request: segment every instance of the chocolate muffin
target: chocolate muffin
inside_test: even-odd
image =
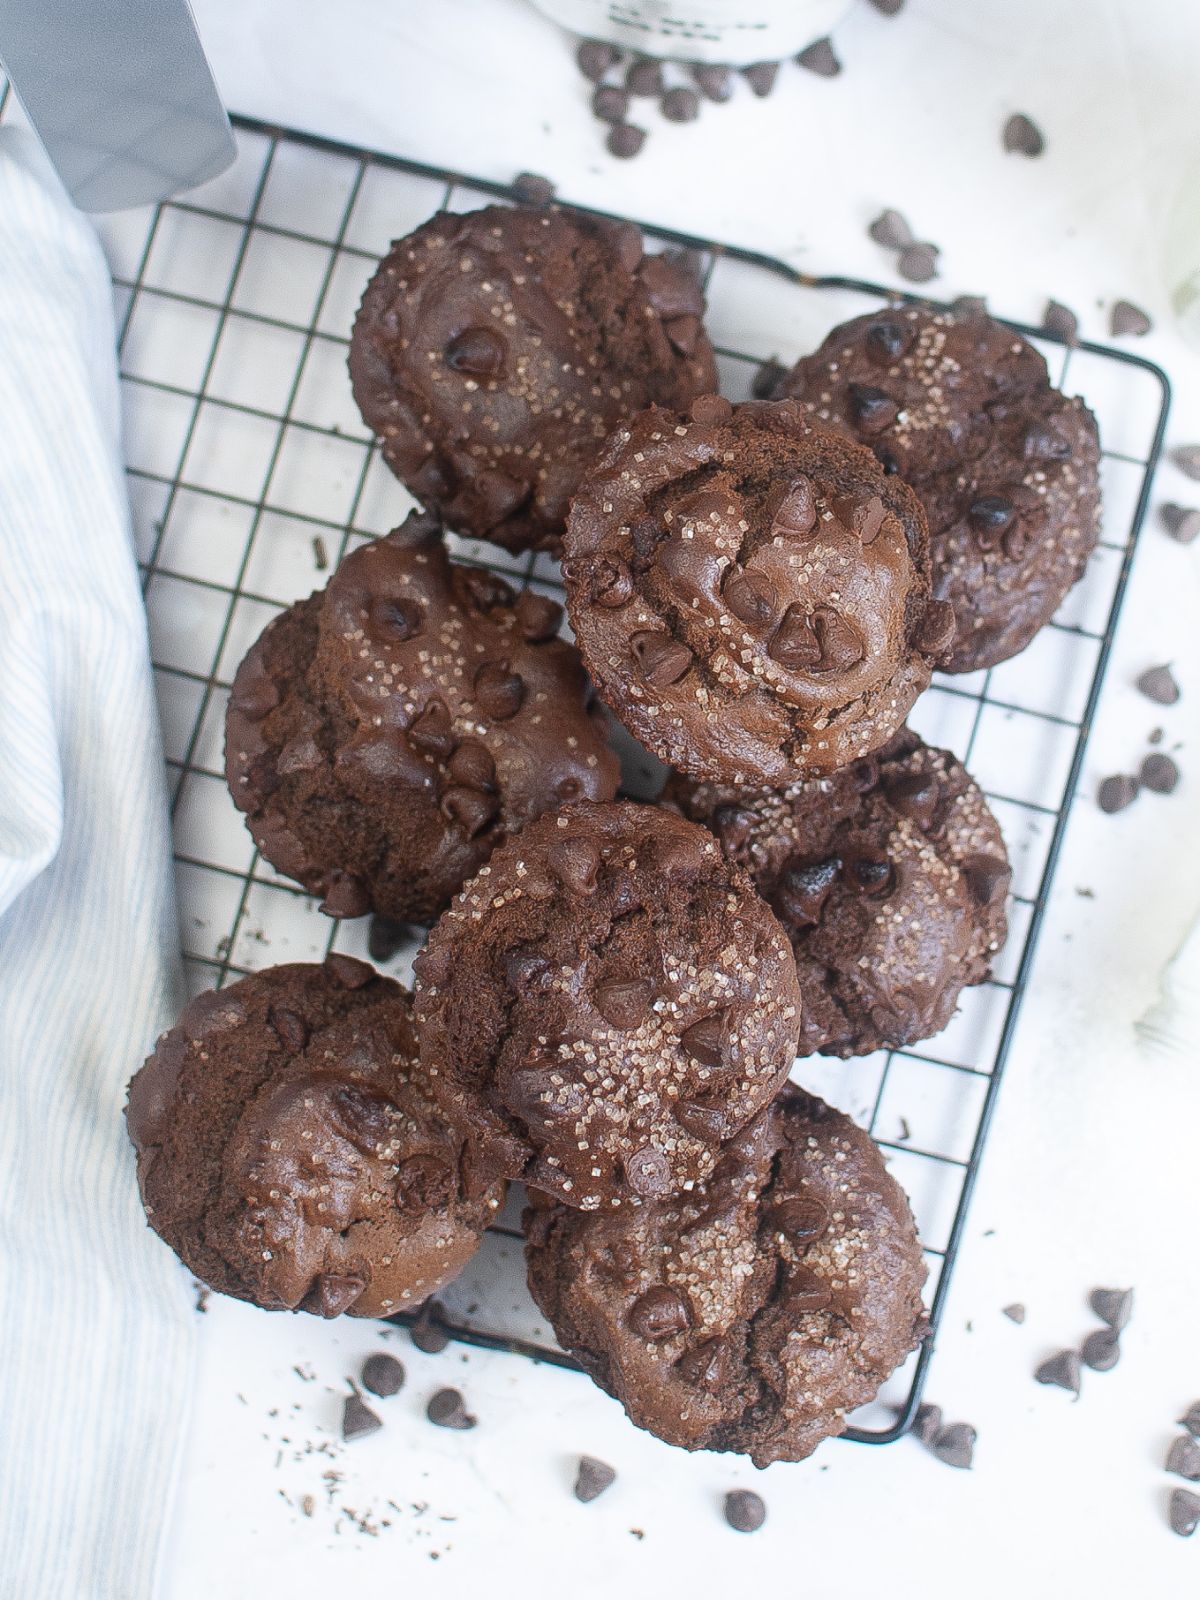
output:
[[[845,1057],[912,1044],[940,1032],[950,1020],[963,987],[983,981],[1006,936],[1005,898],[1011,876],[1001,831],[977,786],[951,752],[931,748],[906,728],[881,751],[832,775],[770,791],[738,789],[672,777],[664,793],[664,804],[713,829],[729,859],[746,870],[791,936],[804,1002],[799,1053],[817,1052]]]
[[[800,998],[789,942],[772,913],[704,829],[652,806],[580,803],[538,820],[496,853],[437,924],[418,962],[415,1006],[422,1057],[441,1108],[502,1171],[585,1211],[641,1203],[692,1185],[710,1173],[723,1146],[771,1099],[791,1068],[800,1021]]]
[[[568,607],[582,654],[603,698],[632,732],[663,761],[693,776],[737,784],[770,785],[833,770],[887,742],[930,679],[930,659],[949,645],[953,622],[949,606],[931,599],[925,519],[910,489],[884,472],[868,451],[809,419],[796,402],[730,404],[714,395],[695,401],[689,417],[650,408],[616,431],[573,503],[565,542]]]
[[[548,209],[491,207],[467,214],[441,213],[392,247],[368,285],[353,331],[349,362],[353,391],[366,424],[382,439],[384,459],[417,497],[461,533],[487,538],[514,551],[557,548],[568,506],[581,475],[617,421],[652,402],[678,407],[716,386],[715,356],[701,323],[705,303],[695,276],[668,256],[645,254],[637,227]]]
[[[488,1177],[430,1100],[418,1063],[407,992],[365,964],[335,953],[322,965],[277,966],[192,1000],[131,1082],[126,1122],[138,1156],[139,1185],[150,1224],[194,1274],[213,1289],[266,1308],[384,1317],[422,1301],[462,1270],[503,1198],[503,1183]]]
[[[1084,568],[1099,531],[1099,444],[1095,419],[1082,402],[1051,388],[1042,356],[1022,337],[982,313],[911,306],[888,308],[837,327],[814,354],[801,360],[781,382],[779,394],[798,398],[812,414],[869,445],[889,472],[897,472],[919,493],[929,523],[934,594],[953,606],[957,624],[954,640],[938,665],[955,673],[993,666],[1019,652],[1051,617]]]
[[[844,1432],[847,1411],[868,1401],[927,1331],[920,1293],[926,1271],[907,1201],[869,1137],[842,1114],[791,1085],[725,1149],[713,1173],[690,1192],[615,1214],[588,1215],[536,1195],[525,1215],[529,1288],[560,1341],[602,1388],[619,1400],[634,1423],[676,1447],[747,1453],[757,1466],[807,1457],[824,1438]]]
[[[493,574],[449,561],[434,519],[416,514],[386,538],[360,548],[344,560],[326,588],[275,619],[252,648],[235,676],[226,722],[226,772],[232,794],[265,858],[323,900],[323,910],[337,918],[375,912],[397,920],[430,922],[503,839],[548,808],[578,797],[609,799],[620,776],[576,649],[556,636],[563,608],[532,590],[519,595]]]

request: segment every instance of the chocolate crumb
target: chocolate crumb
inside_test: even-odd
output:
[[[368,1391],[379,1397],[389,1397],[399,1392],[405,1381],[405,1370],[401,1362],[390,1354],[376,1353],[367,1358],[361,1370],[361,1382]]]
[[[194,1287],[196,1292],[195,1309],[198,1314],[207,1314],[211,1292],[206,1285],[195,1283]]]
[[[476,1427],[477,1419],[466,1410],[464,1399],[460,1391],[452,1388],[445,1388],[436,1392],[429,1401],[426,1412],[429,1421],[440,1427],[457,1430],[468,1430]]]
[[[1161,726],[1157,726],[1150,731],[1147,737],[1149,745],[1156,746],[1161,744],[1164,737],[1164,730]]]
[[[758,368],[751,383],[751,393],[755,399],[771,399],[789,369],[773,357],[762,363]]]
[[[1013,1322],[1017,1324],[1023,1324],[1026,1318],[1026,1307],[1021,1303],[1013,1303],[1003,1308],[1003,1314]]]
[[[888,207],[870,223],[867,231],[872,240],[886,248],[903,249],[917,242],[909,224],[902,214]]]
[[[830,78],[838,75],[842,70],[842,65],[835,53],[831,41],[827,36],[813,42],[795,57],[797,64],[819,76]]]
[[[301,1497],[300,1506],[301,1512],[306,1517],[311,1518],[315,1510],[315,1497],[311,1494],[306,1494]]]
[[[575,1497],[582,1503],[590,1503],[611,1486],[616,1478],[616,1471],[605,1462],[587,1455],[580,1456],[574,1488]]]
[[[943,1425],[943,1413],[939,1406],[923,1402],[918,1408],[915,1414],[911,1431],[921,1442],[931,1447]]]
[[[1153,792],[1161,794],[1171,794],[1177,786],[1180,778],[1180,771],[1172,757],[1162,752],[1156,751],[1149,754],[1144,758],[1139,773],[1139,778],[1142,785]]]
[[[1191,1537],[1200,1521],[1200,1496],[1188,1490],[1174,1489],[1171,1495],[1169,1507],[1169,1523],[1173,1532],[1182,1537]]]
[[[1180,697],[1180,689],[1168,664],[1150,668],[1141,673],[1136,680],[1136,686],[1146,697],[1159,704],[1168,705],[1176,703]]]
[[[645,1540],[645,1532],[642,1528],[631,1527],[628,1532],[634,1537],[640,1541],[638,1542]]]
[[[678,123],[687,123],[697,119],[700,109],[700,99],[695,90],[681,85],[670,89],[664,94],[660,103],[660,110],[667,120]]]
[[[742,73],[756,97],[765,98],[771,93],[775,85],[779,68],[779,62],[765,61],[752,64],[742,69]]]
[[[751,1533],[761,1528],[766,1520],[766,1507],[762,1498],[753,1491],[738,1489],[727,1493],[724,1500],[724,1516],[729,1526],[738,1532]]]
[[[904,1142],[910,1140],[912,1136],[912,1130],[907,1118],[902,1115],[899,1118],[900,1130],[897,1137],[897,1142]]]
[[[312,542],[315,566],[318,571],[326,571],[329,566],[329,561],[326,543],[322,535],[314,535]]]
[[[620,123],[612,127],[606,139],[606,146],[611,154],[620,159],[631,159],[637,156],[643,147],[647,136],[646,131],[631,124]]]
[[[1015,113],[1006,121],[1003,132],[1003,148],[1010,153],[1017,153],[1033,158],[1041,155],[1045,148],[1045,137],[1035,122],[1026,113]]]
[[[1102,811],[1109,814],[1114,814],[1124,809],[1133,802],[1137,795],[1139,786],[1137,780],[1130,776],[1121,774],[1108,777],[1101,781],[1098,791],[1098,803]]]
[[[1139,307],[1128,301],[1121,299],[1113,304],[1110,315],[1110,332],[1115,337],[1128,335],[1133,336],[1143,336],[1151,331],[1152,322],[1148,314]]]
[[[701,93],[709,100],[719,103],[725,103],[731,98],[734,91],[734,76],[730,68],[721,65],[695,64],[691,69],[693,78]]]
[[[1179,1419],[1180,1425],[1184,1427],[1195,1437],[1200,1438],[1200,1401],[1196,1401],[1191,1405],[1186,1413]]]
[[[410,1336],[414,1345],[425,1354],[437,1354],[445,1349],[451,1337],[444,1324],[441,1308],[437,1302],[430,1300],[422,1305],[410,1329]]]
[[[1077,1399],[1080,1393],[1081,1371],[1081,1361],[1077,1351],[1063,1350],[1041,1363],[1035,1371],[1035,1379],[1042,1384],[1060,1387],[1074,1394]]]
[[[1078,341],[1078,318],[1071,309],[1051,298],[1047,304],[1043,317],[1042,326],[1045,332],[1059,339],[1068,346],[1074,347]]]
[[[974,1446],[977,1440],[977,1430],[969,1424],[960,1422],[948,1425],[939,1431],[931,1446],[934,1455],[945,1464],[963,1470],[968,1470],[972,1467]]]
[[[940,252],[938,247],[927,242],[921,242],[909,246],[901,251],[897,265],[897,269],[900,275],[909,281],[921,283],[926,282],[937,275],[937,258]]]
[[[1200,444],[1177,446],[1170,453],[1169,458],[1178,469],[1191,479],[1200,481]]]
[[[1160,508],[1160,517],[1169,534],[1179,543],[1189,546],[1200,534],[1200,509],[1185,507],[1174,503],[1166,502]]]
[[[1081,1348],[1081,1356],[1084,1363],[1093,1370],[1101,1372],[1110,1370],[1116,1366],[1120,1355],[1118,1334],[1110,1326],[1092,1331],[1085,1339]]]
[[[1191,1481],[1200,1481],[1200,1447],[1195,1438],[1189,1435],[1180,1435],[1173,1440],[1166,1459],[1165,1466],[1167,1471]]]
[[[607,71],[622,60],[622,52],[610,43],[596,40],[584,40],[577,50],[576,60],[580,70],[586,78],[593,82],[599,82]]]
[[[1133,1302],[1133,1289],[1094,1288],[1090,1293],[1088,1303],[1093,1312],[1115,1332],[1120,1333],[1128,1324],[1131,1317]]]
[[[512,185],[514,197],[522,203],[533,206],[544,206],[550,204],[556,192],[554,184],[547,178],[541,175],[523,171],[515,179]]]
[[[342,1438],[348,1442],[373,1433],[383,1426],[381,1418],[368,1406],[357,1392],[352,1392],[344,1401],[342,1421]]]

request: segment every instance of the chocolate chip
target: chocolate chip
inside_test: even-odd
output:
[[[439,809],[446,818],[463,829],[468,839],[474,839],[490,825],[499,813],[500,805],[499,798],[494,794],[482,792],[476,788],[463,785],[453,785],[445,790],[440,798]]]
[[[682,1355],[676,1363],[677,1369],[686,1382],[709,1393],[716,1393],[725,1381],[727,1349],[722,1339],[714,1337],[705,1340]]]
[[[920,651],[931,656],[937,656],[947,649],[954,637],[956,629],[956,621],[953,608],[948,601],[930,600],[926,604],[919,617],[913,636],[913,642]]]
[[[935,1456],[944,1463],[956,1468],[966,1470],[971,1468],[974,1448],[977,1438],[977,1430],[972,1426],[962,1422],[951,1424],[939,1430],[930,1447]]]
[[[703,95],[711,101],[721,103],[727,102],[732,96],[734,91],[734,74],[730,68],[722,65],[700,64],[693,64],[690,69],[694,80]]]
[[[594,115],[601,120],[615,124],[623,123],[628,113],[630,102],[629,92],[622,87],[611,85],[601,85],[596,89],[591,102]]]
[[[1141,673],[1135,681],[1137,687],[1146,697],[1159,704],[1168,705],[1176,703],[1180,697],[1180,689],[1168,664],[1147,669]]]
[[[655,630],[641,630],[630,636],[630,649],[638,665],[642,678],[654,687],[667,687],[679,682],[687,675],[693,663],[693,657],[687,646],[666,632]]]
[[[941,1408],[935,1404],[923,1403],[918,1408],[915,1414],[911,1431],[923,1443],[931,1447],[943,1425],[943,1413]]]
[[[1139,787],[1138,781],[1133,777],[1121,774],[1107,777],[1100,783],[1097,793],[1098,803],[1102,811],[1109,814],[1120,812],[1133,802],[1137,795]]]
[[[963,316],[975,317],[989,315],[987,297],[968,294],[963,294],[955,297],[951,304],[951,309]]]
[[[874,364],[888,366],[899,360],[909,348],[913,337],[911,328],[895,318],[881,318],[869,327],[865,336],[865,351]]]
[[[798,65],[822,77],[830,78],[839,74],[843,68],[834,51],[831,41],[827,36],[815,41],[794,57]]]
[[[1078,341],[1078,320],[1076,315],[1070,308],[1052,299],[1047,302],[1042,323],[1043,330],[1069,346],[1075,346]]]
[[[374,979],[376,975],[373,968],[366,963],[338,952],[332,952],[325,958],[324,967],[340,986],[351,991],[362,988]]]
[[[1079,1353],[1075,1351],[1063,1350],[1041,1363],[1035,1371],[1035,1378],[1041,1384],[1061,1387],[1078,1397],[1080,1391],[1081,1371],[1081,1363]]]
[[[733,408],[730,402],[719,394],[705,394],[697,397],[691,404],[690,415],[693,420],[703,425],[718,425],[731,420]]]
[[[441,1309],[436,1301],[429,1300],[422,1305],[410,1329],[410,1336],[414,1345],[425,1354],[436,1354],[445,1349],[451,1337],[444,1324]]]
[[[628,123],[620,123],[611,128],[606,140],[607,149],[615,157],[621,159],[633,159],[639,154],[644,145],[647,135],[645,130]]]
[[[773,532],[776,528],[782,536],[803,537],[815,527],[817,519],[817,511],[814,485],[810,479],[798,474],[786,487],[772,515],[771,526]]]
[[[1193,1436],[1181,1435],[1173,1441],[1165,1462],[1166,1470],[1190,1481],[1200,1481],[1200,1447]]]
[[[871,222],[868,228],[868,234],[875,242],[886,248],[903,249],[917,242],[907,220],[902,214],[892,208],[887,208]]]
[[[302,1303],[304,1310],[331,1320],[347,1312],[359,1298],[366,1286],[365,1279],[355,1274],[322,1273],[317,1276]]]
[[[873,897],[882,897],[890,890],[894,879],[894,870],[889,857],[885,854],[870,856],[863,854],[847,860],[845,867],[848,880],[852,886]]]
[[[459,1390],[445,1387],[434,1394],[427,1405],[426,1414],[429,1421],[440,1427],[458,1430],[468,1430],[476,1427],[477,1419],[466,1410],[464,1398]]]
[[[855,425],[860,432],[871,434],[883,431],[895,421],[899,411],[899,405],[897,401],[878,387],[851,382],[848,389],[849,408]]]
[[[778,594],[773,584],[761,573],[753,571],[742,571],[735,567],[729,570],[722,585],[722,596],[731,613],[746,625],[766,628],[774,619],[778,606]]]
[[[1185,1427],[1195,1437],[1200,1438],[1200,1400],[1191,1405],[1185,1415],[1179,1419],[1181,1425]]]
[[[364,1362],[361,1373],[361,1382],[368,1391],[380,1397],[389,1397],[399,1392],[405,1381],[405,1369],[399,1360],[387,1353],[374,1353]]]
[[[661,95],[664,88],[663,68],[660,61],[650,58],[641,58],[632,61],[627,71],[625,82],[631,93],[637,96],[651,97]]]
[[[545,206],[551,203],[555,194],[555,184],[542,175],[523,171],[515,179],[512,185],[513,196],[523,204],[534,206]]]
[[[723,1104],[712,1104],[703,1100],[675,1101],[673,1111],[675,1119],[685,1132],[704,1143],[718,1145],[729,1137],[730,1131],[726,1114]]]
[[[496,778],[495,762],[487,747],[475,740],[465,740],[456,749],[449,760],[447,770],[456,783],[480,790],[487,790],[494,786]]]
[[[391,960],[407,942],[409,937],[408,924],[376,914],[371,919],[368,931],[368,950],[372,961],[383,964]]]
[[[410,743],[426,753],[443,758],[449,755],[453,747],[452,720],[446,704],[438,696],[429,700],[420,714],[408,728],[407,735]]]
[[[1185,475],[1194,480],[1200,480],[1200,445],[1193,444],[1175,447],[1170,453],[1170,459]]]
[[[936,774],[928,771],[918,771],[891,778],[885,782],[885,791],[892,806],[898,813],[926,832],[932,826],[938,809],[941,792]]]
[[[580,70],[589,81],[598,82],[608,70],[620,62],[623,53],[607,41],[585,40],[579,46],[576,56],[576,60]]]
[[[1153,325],[1150,317],[1144,310],[1130,302],[1122,299],[1113,304],[1110,315],[1110,332],[1114,337],[1125,336],[1143,336],[1150,332]]]
[[[687,1307],[678,1293],[664,1284],[649,1289],[636,1299],[629,1311],[628,1320],[630,1328],[639,1337],[652,1342],[663,1341],[683,1331],[689,1324],[690,1320]]]
[[[747,842],[755,830],[757,818],[753,811],[730,803],[717,806],[712,815],[712,825],[725,851],[736,851]]]
[[[1013,1303],[1003,1308],[1003,1314],[1016,1324],[1023,1324],[1026,1318],[1026,1309],[1023,1303]]]
[[[665,1155],[648,1144],[625,1156],[622,1164],[626,1180],[635,1193],[643,1199],[650,1200],[658,1199],[670,1192],[672,1185],[671,1171]]]
[[[632,576],[627,564],[615,558],[601,558],[591,571],[589,585],[591,597],[596,603],[607,608],[616,609],[627,603],[633,592]]]
[[[593,997],[596,1008],[604,1019],[613,1027],[625,1031],[633,1030],[642,1023],[649,1013],[654,994],[654,987],[646,978],[614,978],[598,986]]]
[[[503,373],[508,345],[502,335],[493,329],[485,327],[470,327],[454,337],[445,348],[446,363],[454,370],[475,377],[494,378]]]
[[[887,514],[881,497],[866,490],[857,490],[833,497],[830,507],[836,519],[857,535],[864,545],[872,543],[879,534]]]
[[[1089,1296],[1089,1305],[1098,1317],[1117,1333],[1123,1331],[1130,1321],[1133,1303],[1133,1289],[1122,1289],[1097,1288],[1092,1290]]]
[[[1003,147],[1006,152],[1023,154],[1028,157],[1036,157],[1043,153],[1045,146],[1045,140],[1041,131],[1029,116],[1023,113],[1016,113],[1009,117],[1003,129]]]
[[[978,904],[984,907],[991,907],[1004,898],[1011,878],[1011,872],[1007,862],[999,858],[982,855],[974,855],[964,859],[960,865],[967,888]]]
[[[474,696],[479,707],[486,716],[495,721],[504,721],[515,715],[520,708],[524,697],[524,684],[522,678],[505,665],[498,663],[485,663],[474,675]]]
[[[715,1070],[724,1064],[725,1057],[727,1017],[725,1012],[717,1011],[703,1018],[684,1030],[680,1036],[680,1043],[685,1052],[702,1066]]]
[[[807,1243],[821,1236],[828,1229],[829,1215],[825,1207],[815,1198],[808,1196],[792,1196],[772,1205],[766,1216],[766,1221],[769,1228],[783,1233],[793,1240]]]
[[[700,98],[696,91],[685,86],[670,88],[662,97],[660,107],[662,114],[667,120],[678,123],[687,123],[697,119],[700,109]]]
[[[940,248],[928,242],[921,242],[909,246],[901,252],[897,265],[898,273],[908,281],[920,283],[929,281],[937,275],[937,259],[940,254]]]
[[[595,892],[601,859],[600,846],[593,840],[577,835],[556,840],[547,853],[547,866],[563,886],[574,894],[588,896]]]
[[[775,893],[776,903],[789,922],[798,928],[814,926],[820,921],[825,903],[836,881],[841,864],[840,859],[833,858],[814,863],[794,860],[787,862],[778,877]]]
[[[1167,754],[1160,752],[1152,752],[1146,756],[1142,763],[1138,776],[1142,786],[1156,793],[1171,794],[1177,786],[1180,778],[1180,771],[1175,761]]]
[[[789,369],[772,357],[761,364],[757,369],[751,383],[751,395],[757,399],[769,399],[773,398],[780,384],[787,375]]]
[[[342,1417],[342,1438],[348,1442],[375,1432],[383,1427],[382,1420],[363,1400],[359,1394],[351,1393],[344,1401]]]
[[[580,1457],[573,1491],[576,1499],[585,1504],[594,1500],[612,1485],[616,1478],[616,1472],[612,1467],[596,1458],[585,1455]]]
[[[255,660],[240,670],[230,697],[230,707],[252,721],[260,721],[280,704],[280,690]]]
[[[871,3],[877,11],[888,17],[897,15],[903,6],[906,0],[871,0]]]
[[[742,69],[742,73],[756,96],[762,98],[768,96],[775,86],[779,68],[779,62],[764,61],[752,64]]]
[[[1016,508],[1010,500],[998,494],[985,494],[974,500],[968,509],[967,520],[980,539],[981,545],[990,535],[992,542],[1012,523],[1016,515]]]
[[[528,642],[535,643],[543,642],[556,636],[563,619],[563,606],[558,602],[531,589],[524,589],[518,597],[515,608],[516,620],[523,636]]]
[[[1168,502],[1160,506],[1160,516],[1167,530],[1176,541],[1185,545],[1193,543],[1200,534],[1200,509],[1191,508]]]
[[[767,1513],[764,1501],[753,1491],[739,1489],[728,1492],[724,1499],[724,1517],[729,1526],[736,1531],[750,1533],[759,1530],[765,1522]]]
[[[297,1055],[306,1047],[309,1037],[309,1029],[307,1024],[299,1014],[286,1008],[270,1007],[269,1020],[281,1043],[290,1054]]]
[[[1086,1337],[1081,1348],[1082,1362],[1095,1371],[1107,1371],[1116,1366],[1120,1356],[1118,1336],[1114,1330],[1106,1327],[1092,1332]]]
[[[1190,1537],[1200,1523],[1200,1496],[1188,1490],[1176,1489],[1171,1494],[1169,1506],[1169,1524],[1173,1532],[1182,1537]]]
[[[865,657],[865,644],[853,627],[833,607],[821,606],[814,612],[812,623],[820,648],[820,654],[813,670],[821,672],[846,673]]]

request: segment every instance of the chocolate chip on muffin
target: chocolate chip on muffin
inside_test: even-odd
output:
[[[501,841],[543,811],[576,797],[607,799],[615,793],[619,770],[575,648],[557,637],[562,606],[530,589],[517,596],[502,578],[449,560],[433,519],[415,514],[388,537],[360,548],[345,559],[325,589],[276,618],[249,652],[235,678],[226,719],[226,770],[232,794],[263,854],[274,867],[324,899],[323,909],[336,917],[374,912],[399,921],[430,922]]]
[[[927,1323],[919,1292],[927,1274],[908,1205],[870,1138],[843,1115],[791,1085],[730,1144],[709,1176],[688,1192],[615,1213],[587,1214],[537,1195],[524,1217],[530,1290],[561,1343],[639,1425],[676,1447],[747,1453],[758,1467],[808,1456],[824,1438],[845,1431],[847,1411],[867,1401],[924,1335]]]
[[[672,777],[663,800],[716,833],[729,859],[746,870],[791,937],[805,1002],[799,1052],[851,1056],[912,1044],[940,1032],[950,1020],[963,987],[983,981],[1006,935],[1005,900],[1010,874],[1001,830],[976,785],[951,753],[931,748],[907,728],[879,752],[831,775],[770,791],[740,789]]]
[[[930,659],[949,644],[953,622],[948,606],[931,598],[925,520],[913,493],[843,435],[811,421],[796,402],[731,404],[713,394],[696,400],[688,417],[652,407],[616,431],[573,502],[565,544],[568,606],[581,651],[600,693],[623,723],[662,760],[694,777],[763,786],[833,770],[887,742],[930,679]]]
[[[470,214],[441,213],[392,247],[368,285],[353,331],[349,365],[354,394],[367,425],[382,439],[384,459],[417,497],[461,533],[488,538],[512,550],[555,549],[580,476],[616,422],[652,402],[678,407],[716,386],[714,354],[701,324],[705,304],[699,286],[660,255],[646,255],[637,227],[547,209],[490,207]]]
[[[800,1024],[800,999],[790,947],[775,917],[705,830],[652,806],[580,803],[532,824],[495,854],[439,922],[417,962],[416,1012],[423,1061],[442,1109],[503,1172],[585,1210],[643,1203],[699,1181],[711,1171],[723,1146],[768,1102],[788,1073]]]
[[[816,417],[841,428],[873,449],[888,471],[899,473],[917,492],[928,518],[934,594],[952,606],[958,627],[939,665],[955,673],[993,666],[1019,652],[1051,617],[1085,567],[1099,529],[1099,446],[1095,420],[1082,402],[1050,387],[1043,358],[1028,342],[981,311],[943,311],[927,306],[890,307],[835,328],[815,354],[798,361],[777,392],[797,398]]]
[[[503,1184],[487,1173],[431,1101],[419,1066],[407,992],[363,963],[335,953],[321,966],[296,964],[271,968],[192,1000],[131,1082],[126,1124],[137,1151],[139,1185],[150,1224],[200,1280],[216,1290],[265,1308],[382,1317],[418,1304],[462,1269],[503,1198]]]

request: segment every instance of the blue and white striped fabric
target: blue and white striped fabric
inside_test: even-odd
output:
[[[144,1225],[122,1113],[127,1079],[176,1006],[177,945],[164,789],[146,634],[122,479],[110,287],[96,235],[69,202],[30,135],[0,127],[0,1595],[17,1600],[141,1600],[152,1593],[190,1394],[195,1322],[186,1277]]]

